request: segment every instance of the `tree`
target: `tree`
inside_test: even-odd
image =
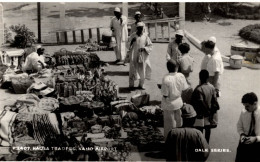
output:
[[[32,46],[32,44],[36,42],[35,37],[35,36],[34,32],[33,32],[23,24],[24,25],[19,24],[18,25],[14,25],[10,26],[10,28],[12,31],[12,32],[16,33],[16,36],[14,38],[14,42],[13,40],[12,46],[20,48],[24,48],[28,46]]]

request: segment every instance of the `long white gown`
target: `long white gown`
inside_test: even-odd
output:
[[[151,41],[149,37],[145,34],[143,34],[140,36],[139,36],[135,33],[133,33],[130,37],[128,45],[130,51],[129,53],[130,61],[129,80],[138,80],[138,79],[142,80],[147,79],[151,79],[151,72],[152,72],[149,56],[151,54],[153,46]],[[139,55],[141,55],[143,56],[143,60],[140,64],[138,61]],[[130,48],[130,43],[131,41],[135,36],[136,40],[132,45]],[[139,52],[140,47],[145,49],[145,51],[141,52]]]
[[[110,27],[111,27],[115,30],[114,31],[112,35],[115,37],[117,45],[114,48],[115,53],[116,55],[116,59],[121,61],[125,60],[126,54],[126,43],[128,39],[127,19],[127,17],[122,15],[121,18],[122,18],[122,22],[121,24],[120,19],[118,19],[115,17],[114,16],[111,20]]]

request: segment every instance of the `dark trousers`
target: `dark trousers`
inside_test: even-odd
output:
[[[208,143],[209,143],[211,132],[211,128],[207,127],[203,128],[196,128],[199,130],[203,133],[204,128],[205,130],[205,138]]]
[[[239,143],[238,147],[237,148],[237,152],[235,161],[238,162],[247,162],[256,161],[260,161],[260,157],[259,153],[260,147],[260,143],[247,144]]]

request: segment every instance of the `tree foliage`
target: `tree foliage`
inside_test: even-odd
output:
[[[245,28],[240,29],[239,34],[241,37],[247,40],[249,40],[256,43],[260,44],[260,24],[253,24],[255,25],[250,25],[243,27]]]
[[[27,27],[23,24],[24,25],[18,24],[19,25],[14,25],[10,26],[11,31],[17,34],[16,35],[14,38],[14,42],[13,40],[12,46],[20,48],[24,48],[30,46],[28,47],[32,46],[32,44],[36,42],[35,37],[34,31],[33,33],[28,27]]]

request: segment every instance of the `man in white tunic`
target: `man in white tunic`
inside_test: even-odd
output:
[[[205,47],[208,49],[209,53],[211,56],[208,61],[206,68],[206,69],[209,73],[209,81],[215,88],[217,92],[217,95],[219,98],[220,94],[220,78],[224,71],[224,67],[220,51],[219,50],[216,46],[216,38],[214,37],[210,37],[206,43],[205,42]]]
[[[164,112],[164,136],[166,140],[166,138],[170,130],[177,127],[181,127],[182,126],[181,109],[183,107],[182,92],[188,89],[189,87],[186,80],[184,75],[182,73],[178,73],[177,71],[178,67],[177,62],[172,59],[167,62],[167,68],[169,72],[169,73],[164,76],[162,80],[161,93],[163,97],[162,98],[161,106]]]
[[[128,39],[127,19],[127,17],[122,15],[120,8],[116,7],[114,11],[114,13],[115,17],[112,18],[110,26],[113,33],[111,34],[115,37],[116,41],[116,45],[114,48],[114,49],[116,56],[116,63],[121,62],[123,64],[126,54],[126,43]]]
[[[37,72],[44,68],[45,68],[46,64],[44,60],[44,55],[43,57],[44,52],[44,48],[41,48],[40,46],[38,47],[37,48],[37,52],[33,52],[27,56],[24,64],[22,68],[23,70],[23,71],[31,73],[29,72]]]
[[[134,87],[134,81],[140,79],[138,88],[144,89],[144,83],[145,79],[151,79],[151,66],[149,58],[150,53],[151,55],[152,47],[152,43],[149,37],[145,34],[143,34],[144,24],[145,23],[140,22],[138,23],[137,24],[137,31],[130,36],[129,43],[129,53],[130,61],[129,80],[129,87],[130,89]]]

